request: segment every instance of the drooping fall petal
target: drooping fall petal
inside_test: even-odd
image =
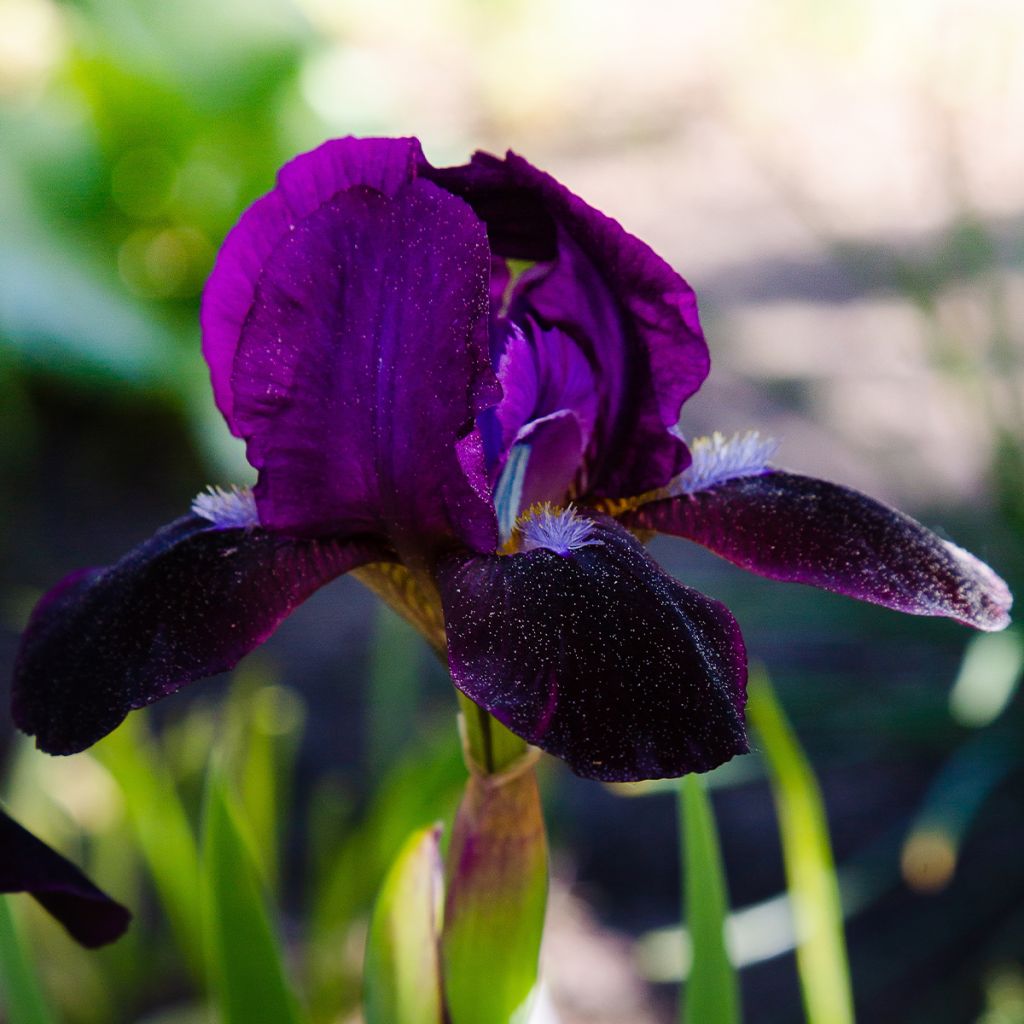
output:
[[[649,503],[622,517],[626,525],[692,539],[741,567],[771,579],[803,583],[912,614],[944,616],[984,630],[998,630],[1008,625],[1012,598],[1006,585],[989,567],[968,552],[934,534],[912,518],[850,488],[789,472],[770,471],[727,481],[693,493]]]
[[[743,722],[746,664],[743,642],[734,619],[722,605],[673,580],[653,562],[633,536],[610,520],[577,522],[562,553],[544,546],[513,555],[452,558],[439,568],[438,578],[447,629],[449,664],[456,686],[515,733],[567,762],[579,775],[605,780],[628,780],[673,776],[710,769],[747,749]]]
[[[323,584],[354,567],[394,557],[368,541],[304,541],[287,538],[256,528],[218,528],[199,516],[186,516],[169,525],[109,568],[84,570],[67,577],[44,597],[29,620],[15,666],[12,690],[14,722],[49,753],[70,754],[86,748],[117,726],[129,711],[150,704],[194,681],[226,670],[268,637],[292,610]]]
[[[29,893],[52,915],[57,919],[78,942],[89,947],[101,946],[114,941],[124,933],[131,919],[130,913],[91,882],[76,866],[45,844],[0,810],[0,893]]]

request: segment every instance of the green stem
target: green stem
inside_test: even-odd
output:
[[[486,775],[495,775],[504,772],[527,753],[530,745],[514,734],[487,712],[457,690],[466,756],[471,759],[476,769]]]

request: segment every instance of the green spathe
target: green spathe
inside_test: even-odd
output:
[[[475,728],[492,724],[486,720],[474,722],[468,713],[465,720],[467,759],[471,774],[456,818],[446,862],[446,900],[441,945],[445,995],[451,1024],[516,1024],[526,1018],[536,981],[548,886],[547,846],[536,779],[532,766],[535,754],[521,743],[518,759],[495,756],[502,741],[491,735],[489,749],[502,770],[487,775],[473,755],[478,746]]]

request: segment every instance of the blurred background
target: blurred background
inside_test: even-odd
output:
[[[781,439],[780,465],[849,483],[897,505],[984,558],[1024,592],[1024,9],[1018,0],[631,0],[244,0],[0,0],[0,696],[5,704],[17,636],[39,594],[71,568],[108,562],[182,512],[205,483],[247,482],[247,465],[214,409],[199,349],[198,296],[223,235],[289,156],[339,134],[417,134],[433,163],[463,162],[474,148],[518,150],[654,246],[696,288],[712,353],[713,375],[682,418],[688,434],[756,427]],[[38,755],[0,723],[4,798],[13,812],[139,910],[131,936],[103,954],[81,954],[28,900],[16,903],[51,997],[71,1024],[205,1021],[191,870],[202,776],[212,738],[247,815],[300,985],[316,1022],[355,1021],[364,918],[383,870],[410,828],[448,814],[463,780],[449,683],[414,636],[350,579],[321,591],[234,674],[138,716],[92,752],[67,761]],[[873,1023],[1018,1024],[1024,1020],[1024,704],[1019,693],[1024,633],[987,636],[752,578],[685,543],[657,541],[655,554],[671,572],[733,608],[753,656],[765,665],[821,780],[835,844],[859,1018]],[[660,1024],[671,1019],[687,960],[678,927],[680,882],[673,794],[659,786],[611,791],[546,762],[542,771],[556,873],[544,962],[551,1000],[565,1024]],[[802,1021],[779,841],[762,761],[756,752],[711,776],[735,916],[731,923],[749,1021],[768,1024]]]

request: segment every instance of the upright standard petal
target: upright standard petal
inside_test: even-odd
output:
[[[983,630],[1000,630],[1008,624],[1012,598],[1006,585],[987,565],[959,547],[940,538],[908,516],[854,490],[831,483],[783,471],[772,471],[736,478],[695,492],[646,504],[622,517],[627,526],[658,531],[693,540],[741,567],[771,579],[804,583],[912,614],[948,617]]]
[[[490,256],[483,226],[467,205],[426,181],[411,181],[392,196],[360,187],[343,192],[295,225],[264,270],[235,355],[233,379],[235,428],[247,439],[249,460],[261,473],[255,492],[262,523],[269,528],[302,535],[361,532],[387,535],[406,559],[454,536],[473,549],[494,550],[497,530],[481,463],[470,477],[456,447],[474,430],[474,417],[501,397],[488,352]]]
[[[13,716],[20,729],[35,736],[38,747],[50,753],[69,754],[84,749],[115,728],[129,712],[175,692],[189,682],[227,670],[270,635],[291,610],[327,581],[355,567],[392,558],[373,543],[360,540],[299,541],[257,529],[217,528],[198,516],[187,516],[167,526],[110,568],[79,571],[61,582],[40,601],[23,636],[13,677]]]
[[[603,386],[599,444],[594,445],[590,487],[599,496],[621,497],[663,486],[689,462],[685,445],[666,430],[677,422],[680,405],[699,388],[709,370],[709,358],[699,321],[695,297],[689,285],[646,245],[515,153],[502,160],[479,152],[467,166],[439,169],[424,166],[422,173],[468,201],[487,224],[492,248],[501,256],[538,261],[545,265],[524,276],[511,300],[510,314],[516,319],[533,315],[544,327],[558,327],[576,339],[590,356]]]
[[[0,810],[0,893],[29,893],[64,926],[76,941],[88,947],[98,947],[114,941],[122,935],[131,920],[129,911],[100,890],[74,865],[38,839]]]
[[[725,607],[666,576],[628,532],[610,520],[576,519],[559,532],[548,520],[532,539],[533,548],[515,555],[453,558],[440,566],[438,580],[445,616],[450,671],[458,688],[524,739],[565,760],[578,775],[604,780],[632,780],[674,776],[710,769],[747,749],[743,720],[746,673],[745,651],[738,626]]]
[[[342,139],[327,141],[316,150],[293,159],[279,171],[277,188],[252,205],[224,240],[204,293],[201,314],[203,333],[203,353],[209,365],[216,402],[234,433],[232,375],[234,360],[244,323],[253,305],[259,280],[272,253],[297,224],[342,192],[359,185],[391,195],[413,178],[417,164],[423,158],[416,139]]]

